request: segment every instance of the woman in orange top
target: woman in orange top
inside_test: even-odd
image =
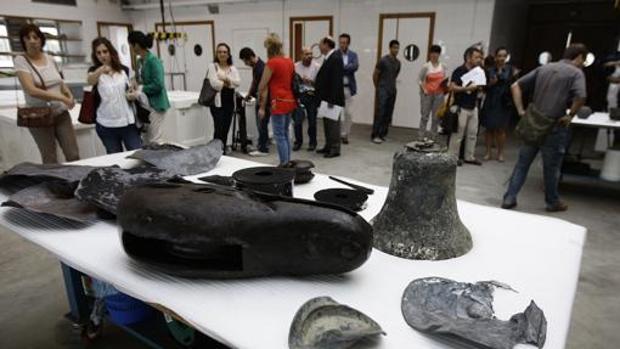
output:
[[[260,104],[259,111],[259,116],[262,120],[265,116],[266,103],[270,102],[271,110],[271,117],[273,133],[275,137],[281,166],[286,166],[290,160],[291,146],[289,136],[289,128],[292,112],[297,108],[297,103],[293,93],[292,86],[293,77],[295,72],[293,62],[290,58],[284,57],[282,49],[282,42],[276,33],[272,33],[267,38],[264,43],[269,60],[266,64],[259,87]],[[271,100],[267,101],[268,94]]]

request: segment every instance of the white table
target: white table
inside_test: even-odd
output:
[[[408,327],[401,314],[400,305],[402,293],[410,281],[421,277],[440,276],[462,281],[497,280],[511,285],[519,294],[498,290],[495,299],[495,308],[499,318],[508,319],[510,315],[524,310],[532,298],[544,310],[548,323],[546,349],[564,348],[570,323],[571,311],[576,289],[586,229],[562,220],[482,206],[460,201],[458,205],[460,216],[473,235],[474,248],[462,257],[444,261],[414,261],[402,259],[374,250],[370,258],[362,267],[346,275],[297,278],[262,278],[246,280],[191,280],[172,277],[136,263],[123,252],[115,223],[99,222],[86,228],[73,230],[51,225],[44,229],[33,229],[31,225],[19,225],[6,219],[9,208],[0,208],[0,227],[18,234],[50,251],[66,264],[87,274],[111,283],[124,293],[171,310],[200,331],[232,347],[259,349],[287,348],[289,326],[297,309],[310,298],[327,295],[339,302],[353,306],[376,320],[387,333],[373,348],[447,348],[447,346]],[[323,188],[343,186],[319,174],[311,183],[294,187],[296,197],[311,198],[314,192]],[[238,169],[258,164],[253,162],[223,156],[218,166],[209,174],[228,175]],[[376,190],[361,215],[368,221],[379,212],[387,194],[387,188],[369,186]],[[80,164],[101,165],[120,164],[124,167],[137,162],[123,159],[124,153],[80,161]],[[19,210],[21,220],[34,220],[38,217]]]
[[[609,113],[603,112],[595,112],[585,119],[575,117],[572,121],[573,125],[599,129],[595,143],[594,149],[598,151],[605,152],[614,141],[614,136],[612,130],[616,129],[620,129],[620,121],[610,120]]]
[[[35,142],[27,128],[17,126],[17,109],[14,107],[0,109],[0,151],[2,160],[0,164],[1,168],[7,169],[18,163],[26,161],[41,163],[41,157]],[[77,122],[81,105],[77,104],[70,112],[76,135],[80,158],[85,159],[103,155],[106,153],[104,147],[96,133],[94,125],[88,125]],[[65,161],[61,149],[57,146],[58,157],[59,161]]]

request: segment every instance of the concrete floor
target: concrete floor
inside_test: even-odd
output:
[[[554,216],[587,227],[588,233],[567,347],[573,349],[600,349],[617,348],[620,341],[620,274],[617,269],[620,264],[620,215],[620,186],[600,188],[584,183],[566,181],[561,188],[562,197],[569,205],[569,210],[563,213],[547,214],[544,210],[541,167],[535,164],[519,198],[519,211]],[[49,253],[13,234],[0,230],[0,348],[83,348],[79,335],[63,317],[68,309],[58,261]],[[387,143],[377,145],[369,142],[369,126],[355,125],[350,145],[343,145],[341,158],[325,160],[317,154],[302,150],[294,154],[292,158],[305,158],[314,161],[317,172],[350,177],[377,185],[389,185],[393,154],[414,136],[414,130],[392,129]],[[516,145],[512,144],[507,148],[506,163],[486,162],[482,167],[466,166],[459,168],[457,178],[457,198],[475,203],[498,207],[516,157]],[[88,348],[145,348],[142,344],[112,326],[107,326],[103,337]],[[254,160],[272,164],[277,164],[274,145],[271,156]],[[232,154],[244,158],[250,158],[242,154]],[[478,153],[481,158],[483,149],[479,148]]]

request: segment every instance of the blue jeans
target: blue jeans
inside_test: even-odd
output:
[[[264,152],[266,153],[270,151],[268,146],[269,142],[269,135],[268,128],[270,116],[270,109],[266,108],[265,116],[262,120],[258,115],[259,106],[257,101],[256,110],[256,123],[258,134],[258,141],[257,148],[260,152]]]
[[[561,166],[568,143],[570,134],[569,129],[561,126],[555,126],[551,133],[547,137],[541,146],[522,145],[519,150],[518,159],[511,177],[508,189],[504,196],[504,202],[509,203],[516,203],[517,196],[526,179],[531,164],[535,158],[539,150],[542,153],[545,197],[547,207],[555,207],[559,202],[558,186]]]
[[[308,129],[309,145],[316,147],[317,143],[317,115],[319,103],[319,99],[313,95],[303,94],[300,99],[301,105],[295,110],[293,115],[294,119],[295,144],[303,144],[303,121],[305,115],[308,120]]]
[[[281,165],[287,164],[290,160],[291,148],[289,137],[289,129],[291,118],[291,114],[282,114],[278,115],[271,115],[272,127],[274,136],[276,141],[278,153]]]
[[[137,149],[142,147],[142,142],[139,131],[135,124],[132,124],[125,127],[111,128],[102,126],[98,122],[96,125],[96,132],[102,141],[107,154],[117,153],[123,151],[123,144],[127,151]]]
[[[379,88],[377,92],[378,105],[374,119],[373,128],[371,138],[379,137],[383,139],[387,136],[388,130],[392,120],[396,98],[396,92],[389,92],[382,88]]]

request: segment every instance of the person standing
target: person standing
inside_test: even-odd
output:
[[[505,209],[511,209],[517,206],[517,196],[525,181],[531,164],[539,151],[542,153],[544,183],[546,210],[550,212],[564,211],[568,209],[567,205],[560,200],[558,190],[560,174],[560,169],[569,139],[569,126],[577,111],[584,105],[586,98],[586,81],[582,68],[588,53],[587,47],[579,43],[575,43],[567,47],[561,61],[547,64],[539,67],[524,76],[511,86],[513,100],[520,117],[524,117],[526,111],[523,106],[522,90],[530,92],[532,97],[527,113],[537,113],[556,120],[555,124],[546,137],[541,145],[522,144],[519,149],[519,155],[510,179],[508,189],[504,195],[501,207]],[[567,114],[567,105],[571,108]]]
[[[128,100],[129,74],[129,68],[121,64],[117,51],[108,39],[100,37],[93,40],[91,58],[94,65],[88,69],[87,83],[91,85],[94,98],[96,121],[96,131],[101,140],[108,154],[122,152],[124,146],[126,150],[133,150],[142,147],[140,133],[135,123],[135,114]]]
[[[329,109],[335,106],[344,107],[345,103],[344,86],[343,87],[344,75],[344,67],[342,58],[335,47],[335,41],[330,37],[324,37],[319,44],[320,51],[325,57],[322,65],[317,74],[315,88],[321,102],[326,102]],[[341,144],[340,121],[341,115],[336,121],[326,117],[323,117],[324,130],[325,134],[325,146],[316,152],[324,154],[324,158],[331,158],[340,156],[340,148]]]
[[[293,147],[293,151],[299,150],[303,143],[303,120],[305,115],[308,121],[308,130],[309,144],[308,151],[315,151],[317,144],[316,126],[317,110],[320,102],[317,97],[314,84],[320,65],[313,60],[311,47],[304,47],[302,52],[303,56],[301,61],[295,63],[295,71],[301,78],[303,82],[301,87],[300,106],[295,110],[294,117],[295,142]]]
[[[214,127],[214,133],[213,138],[221,140],[223,148],[226,154],[227,139],[235,109],[235,89],[240,85],[240,79],[238,71],[233,64],[230,48],[226,43],[219,43],[216,47],[216,57],[213,63],[208,66],[206,75],[211,85],[217,92],[213,103],[210,107],[210,111],[213,119]]]
[[[480,66],[482,62],[482,52],[479,48],[471,47],[466,50],[464,55],[465,63],[456,69],[453,73],[451,79],[450,88],[454,95],[454,104],[460,109],[458,119],[458,127],[457,132],[451,135],[449,143],[449,152],[458,158],[461,144],[464,135],[466,135],[464,159],[465,163],[481,166],[482,163],[475,158],[475,148],[477,140],[478,124],[477,92],[480,87],[473,84],[469,84],[464,87],[461,77],[473,69]],[[462,163],[461,160],[458,160],[459,167]]]
[[[269,108],[268,104],[265,113],[265,117],[261,119],[258,115],[259,106],[258,87],[264,71],[265,64],[261,58],[256,56],[255,52],[250,47],[243,47],[240,52],[240,58],[246,66],[251,67],[253,79],[248,93],[245,98],[247,102],[253,98],[256,98],[255,106],[257,133],[258,131],[257,149],[249,153],[250,156],[259,157],[268,156],[269,152],[268,143],[269,145],[269,135],[268,128],[270,116]]]
[[[154,55],[150,51],[153,45],[153,38],[151,34],[147,35],[139,31],[131,31],[128,36],[128,41],[135,54],[139,56],[138,63],[138,78],[140,85],[137,89],[142,91],[148,98],[149,105],[153,110],[149,116],[149,123],[144,141],[146,144],[153,143],[164,143],[164,137],[162,127],[166,111],[170,108],[170,105],[165,85],[164,69],[160,60]]]
[[[419,74],[419,78],[421,109],[421,116],[419,130],[419,135],[422,136],[426,135],[429,116],[431,119],[431,133],[434,139],[437,135],[439,120],[436,115],[437,111],[444,101],[444,89],[447,76],[447,70],[446,65],[438,61],[441,54],[441,47],[437,45],[431,45],[429,56],[429,61],[424,64]]]
[[[259,86],[260,105],[259,110],[259,117],[264,118],[266,114],[267,103],[270,103],[271,109],[271,118],[273,133],[276,140],[279,158],[279,166],[284,167],[288,166],[290,161],[291,148],[289,136],[289,128],[291,120],[291,113],[297,108],[297,103],[293,91],[292,86],[295,69],[293,61],[289,58],[284,56],[282,49],[283,45],[281,40],[277,34],[271,33],[264,42],[268,57],[268,61],[264,70]]]
[[[510,86],[516,74],[516,70],[511,65],[506,62],[508,55],[508,50],[504,47],[500,47],[495,50],[494,65],[487,70],[488,82],[486,90],[486,96],[481,111],[481,124],[485,129],[485,135],[486,153],[483,160],[491,160],[493,157],[491,153],[492,143],[494,142],[497,148],[497,155],[496,159],[500,162],[504,162],[504,156],[503,151],[506,138],[506,133],[514,108],[510,91]]]
[[[391,40],[389,44],[389,54],[383,56],[376,65],[373,75],[373,82],[376,90],[377,106],[374,118],[373,128],[371,139],[373,143],[380,144],[386,140],[387,133],[392,120],[397,91],[396,86],[396,80],[401,68],[401,64],[397,57],[399,51],[400,45],[397,40]]]
[[[341,133],[341,140],[343,144],[349,144],[349,136],[352,124],[352,111],[354,99],[353,97],[357,94],[357,86],[355,76],[355,74],[359,67],[359,62],[357,53],[349,49],[351,38],[349,34],[345,33],[340,35],[339,40],[340,53],[342,57],[344,66],[344,80],[343,80],[345,99],[345,103],[343,123]]]
[[[18,78],[23,90],[27,107],[44,107],[49,105],[51,109],[51,116],[55,119],[52,127],[28,128],[37,146],[44,164],[58,163],[56,141],[60,146],[67,162],[79,160],[79,151],[71,117],[68,111],[76,105],[72,93],[64,81],[53,58],[42,51],[45,45],[46,37],[35,24],[27,24],[20,29],[19,38],[25,53],[14,58],[14,67]]]

